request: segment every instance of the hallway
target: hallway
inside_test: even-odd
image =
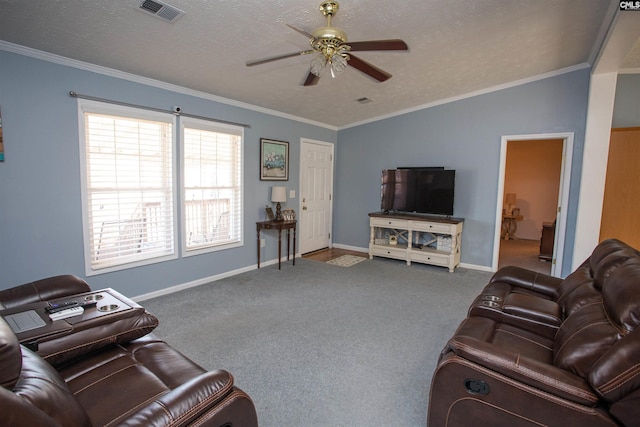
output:
[[[543,273],[550,274],[551,270],[551,263],[540,261],[538,257],[540,246],[539,240],[530,240],[500,240],[500,247],[498,268],[508,265],[514,265]]]

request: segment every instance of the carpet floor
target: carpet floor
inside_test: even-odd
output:
[[[430,382],[440,351],[463,319],[470,304],[489,279],[490,273],[458,268],[453,274],[442,268],[376,258],[365,260],[347,268],[304,259],[296,260],[296,266],[284,262],[281,270],[271,266],[164,296],[144,301],[143,305],[161,321],[156,334],[207,369],[225,369],[233,374],[237,385],[248,393],[255,401],[260,427],[347,426],[353,427],[386,426],[425,426]]]

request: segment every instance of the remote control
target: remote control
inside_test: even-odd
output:
[[[58,311],[54,313],[50,313],[49,316],[52,321],[60,320],[71,317],[82,315],[84,311],[83,307],[79,306],[68,308],[61,311]]]
[[[52,313],[58,312],[69,308],[74,307],[79,305],[77,301],[61,301],[63,302],[49,304],[51,305],[44,310],[51,314]]]

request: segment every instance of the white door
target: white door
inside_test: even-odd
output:
[[[298,240],[301,254],[307,253],[329,247],[331,240],[332,198],[333,172],[333,156],[334,148],[333,144],[317,141],[301,139],[301,178]]]

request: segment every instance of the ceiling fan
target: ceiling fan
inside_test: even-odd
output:
[[[311,62],[310,70],[303,84],[305,86],[316,85],[325,66],[329,66],[333,78],[347,67],[351,66],[378,81],[383,82],[390,78],[391,74],[355,56],[350,52],[359,51],[380,51],[384,50],[399,51],[408,50],[408,46],[403,40],[397,39],[363,41],[355,42],[348,42],[346,33],[341,29],[331,26],[331,19],[337,12],[339,5],[337,1],[323,1],[319,9],[327,19],[327,26],[317,28],[310,33],[287,24],[289,28],[309,38],[311,49],[247,62],[246,66],[254,66],[278,60],[311,54],[316,54]]]

